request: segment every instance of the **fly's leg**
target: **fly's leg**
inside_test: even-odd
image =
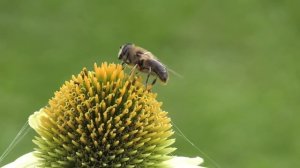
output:
[[[155,78],[152,83],[151,85],[153,86],[155,84],[157,80],[157,78]]]
[[[133,79],[132,82],[133,85],[136,81],[136,78],[133,76],[137,76],[133,74],[138,74],[138,72],[136,72],[136,67],[137,69],[139,65],[137,63],[131,70],[129,74],[129,78],[132,79]]]
[[[149,88],[149,90],[147,84],[146,85],[147,90],[151,92],[151,90],[153,86],[156,82],[157,81],[157,77],[156,77],[151,84]],[[148,79],[150,72],[147,77],[147,81],[145,82],[148,82]]]
[[[124,70],[126,66],[124,65],[126,64],[123,60],[121,64],[122,66],[122,70]]]
[[[148,75],[147,76],[145,84],[146,88],[147,88],[148,81],[151,73],[151,67],[149,67]]]
[[[130,74],[130,78],[132,75],[133,74],[134,74],[136,67],[137,69],[138,64],[135,64],[135,65],[131,70],[129,74]]]

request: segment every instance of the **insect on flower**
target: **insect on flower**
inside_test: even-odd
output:
[[[136,69],[137,69],[141,72],[147,73],[146,85],[146,87],[150,76],[151,75],[155,76],[155,78],[152,83],[151,85],[155,84],[157,80],[157,78],[164,83],[168,83],[167,82],[169,78],[168,70],[165,65],[158,60],[152,53],[145,49],[136,45],[131,43],[128,43],[121,46],[118,55],[119,60],[122,60],[122,65],[126,64],[130,66],[133,66],[131,73]]]

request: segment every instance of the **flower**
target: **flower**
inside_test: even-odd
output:
[[[38,134],[33,141],[37,146],[36,150],[21,157],[14,162],[16,165],[28,160],[27,166],[50,167],[173,167],[187,163],[186,166],[191,165],[195,167],[202,162],[201,158],[188,158],[171,156],[171,153],[177,149],[171,146],[176,141],[172,137],[173,133],[171,121],[167,113],[161,109],[162,103],[156,100],[157,94],[150,91],[142,84],[142,78],[138,76],[131,76],[124,73],[121,65],[104,63],[100,66],[94,64],[94,71],[88,71],[85,67],[77,76],[73,76],[71,80],[65,83],[49,102],[49,104],[29,117],[29,124]],[[12,163],[6,166],[15,166]]]

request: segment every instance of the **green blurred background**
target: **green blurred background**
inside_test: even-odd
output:
[[[91,69],[94,62],[118,62],[117,53],[120,45],[126,42],[133,42],[150,50],[163,62],[184,76],[184,79],[172,75],[167,86],[157,84],[154,91],[159,93],[158,99],[164,102],[163,109],[168,111],[173,120],[189,139],[222,167],[250,168],[257,167],[265,168],[300,167],[300,131],[299,127],[300,115],[300,69],[299,65],[300,33],[300,1],[253,0],[221,1],[180,0],[166,1],[157,0],[145,1],[84,1],[75,0],[71,1],[51,0],[42,1],[34,0],[20,1],[0,0],[0,111],[1,123],[0,152],[4,151],[32,112],[44,106],[63,83],[86,66]],[[214,164],[184,139],[177,135],[177,155],[205,157],[205,166],[214,167]],[[18,156],[32,150],[34,146],[31,140],[34,134],[32,130],[1,164],[14,160]]]

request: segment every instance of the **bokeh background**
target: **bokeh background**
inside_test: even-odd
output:
[[[0,0],[0,115],[1,119],[0,154],[4,151],[32,112],[44,106],[56,90],[73,74],[77,74],[85,66],[91,69],[94,62],[100,63],[105,61],[118,63],[117,54],[120,45],[126,42],[133,42],[147,48],[160,58],[160,60],[181,74],[183,78],[171,76],[167,86],[156,84],[154,91],[159,93],[158,99],[163,102],[163,109],[168,111],[174,122],[191,141],[207,155],[223,168],[247,168],[260,167],[265,168],[300,167],[300,104],[300,53],[300,14],[299,9],[300,1],[249,0],[225,1],[176,0],[170,1],[152,0],[130,1],[91,1],[75,0],[71,1],[51,0],[42,1],[34,0],[20,1]],[[206,157],[193,146],[180,136],[176,135],[178,151],[174,154],[188,156],[202,156],[205,160],[205,166],[215,167],[212,161]],[[1,165],[13,160],[22,154],[31,151],[34,146],[31,140],[34,135],[32,130],[15,148],[8,156]]]

